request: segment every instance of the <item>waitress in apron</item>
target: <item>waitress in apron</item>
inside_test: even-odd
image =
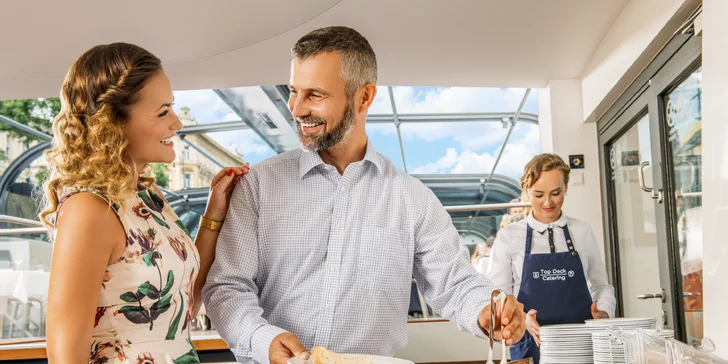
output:
[[[487,275],[497,287],[504,289],[506,293],[515,295],[527,314],[526,324],[527,332],[521,341],[511,347],[511,359],[533,358],[535,363],[539,363],[540,325],[582,323],[586,320],[613,317],[616,303],[614,289],[608,282],[606,268],[593,232],[588,224],[563,214],[562,207],[568,187],[570,168],[558,155],[542,154],[534,157],[527,165],[520,183],[533,206],[527,218],[507,226],[499,231],[493,246]]]

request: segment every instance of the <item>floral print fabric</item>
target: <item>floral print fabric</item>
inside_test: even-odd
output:
[[[98,305],[96,309],[89,363],[176,364],[199,363],[199,359],[190,339],[189,323],[192,319],[193,286],[199,267],[199,255],[185,227],[162,197],[150,189],[142,189],[126,200],[123,208],[110,204],[110,208],[117,214],[126,233],[126,249],[119,260],[108,266],[101,286]],[[110,203],[103,195],[89,189],[73,188],[65,191],[60,202],[79,192],[90,192]]]

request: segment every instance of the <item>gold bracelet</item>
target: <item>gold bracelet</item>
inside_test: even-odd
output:
[[[213,231],[220,231],[221,228],[224,222],[220,221],[209,220],[203,216],[202,215],[201,218],[200,226],[210,230]]]

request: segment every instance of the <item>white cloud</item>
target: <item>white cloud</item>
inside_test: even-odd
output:
[[[240,121],[241,119],[238,115],[231,111],[223,116],[219,121],[221,122],[228,121]]]
[[[461,174],[465,173],[486,174],[490,173],[497,158],[500,148],[498,148],[491,153],[487,152],[480,154],[467,149],[459,154],[455,148],[449,148],[441,158],[434,162],[410,169],[412,174],[429,174],[450,173]],[[505,149],[497,167],[495,173],[518,179],[521,175],[526,164],[532,157],[540,152],[540,138],[538,128],[531,127],[519,137],[511,139]]]
[[[392,112],[391,103],[388,92],[388,88],[385,86],[377,86],[377,94],[368,112],[373,115],[376,114],[391,114]]]
[[[178,113],[182,107],[189,107],[191,115],[198,123],[203,124],[226,121],[240,120],[240,117],[236,115],[222,99],[210,89],[202,90],[174,91],[175,101],[174,109]]]
[[[413,169],[410,173],[417,174],[431,174],[444,173],[458,163],[458,152],[453,148],[447,148],[445,156],[434,162]]]
[[[468,87],[454,87],[421,89],[413,87],[395,87],[393,91],[398,113],[455,113],[478,112],[515,112],[521,102],[525,89],[511,89]]]

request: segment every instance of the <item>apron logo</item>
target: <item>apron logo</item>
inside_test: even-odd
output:
[[[571,269],[568,273],[566,269],[541,269],[538,271],[532,272],[534,279],[540,279],[544,281],[564,281],[568,278],[566,277],[573,278],[575,274]]]

